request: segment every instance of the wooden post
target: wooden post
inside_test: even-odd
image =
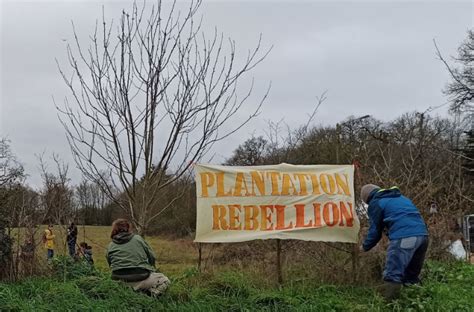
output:
[[[351,254],[352,260],[352,267],[353,281],[355,284],[358,280],[359,266],[359,249],[358,244],[353,244],[352,255]]]
[[[283,282],[282,272],[281,265],[281,241],[280,239],[276,239],[276,253],[277,251],[276,267],[277,273],[278,283],[280,286]]]
[[[359,242],[355,244],[354,243],[353,248],[351,253],[352,263],[352,267],[353,281],[355,284],[358,280],[359,266],[360,261],[359,254]],[[355,170],[355,174],[357,178],[354,182],[358,183],[354,183],[356,187],[360,187],[361,183],[361,181],[360,164],[358,160],[354,159],[352,162],[353,165]],[[356,213],[356,211],[353,212]],[[358,241],[360,240],[359,238]]]
[[[202,273],[201,272],[202,264],[202,244],[200,243],[198,243],[198,272]]]

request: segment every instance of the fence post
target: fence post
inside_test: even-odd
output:
[[[202,264],[202,243],[198,243],[198,272],[202,273],[201,272]]]
[[[358,280],[359,264],[359,249],[358,244],[353,244],[352,253],[352,265],[353,281],[355,284]]]
[[[360,262],[359,253],[359,238],[358,241],[353,246],[351,254],[352,260],[352,265],[353,281],[355,284],[358,280],[359,266]],[[362,183],[361,171],[360,170],[361,165],[359,161],[357,159],[353,159],[352,164],[354,167],[354,172],[356,176],[356,178],[354,181],[354,186],[360,187]],[[354,213],[356,214],[357,212],[354,205]],[[356,205],[356,201],[354,204]],[[355,193],[354,196],[355,198]]]
[[[281,241],[280,239],[276,239],[276,254],[277,252],[276,266],[278,282],[278,283],[280,286],[283,282],[282,272],[281,265]]]

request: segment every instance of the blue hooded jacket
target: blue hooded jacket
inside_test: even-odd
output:
[[[371,192],[368,198],[368,213],[370,221],[370,226],[369,231],[363,245],[363,249],[367,251],[374,247],[381,238],[385,227],[388,231],[388,238],[391,240],[414,236],[428,236],[427,228],[420,213],[411,200],[402,195],[400,191],[396,186],[389,189],[377,189]]]

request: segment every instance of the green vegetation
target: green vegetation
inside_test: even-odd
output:
[[[427,262],[424,285],[404,288],[401,299],[387,306],[371,287],[355,286],[322,285],[310,280],[288,281],[283,287],[273,287],[263,282],[264,278],[241,271],[230,270],[213,273],[199,273],[194,269],[189,269],[176,276],[171,276],[173,285],[161,299],[154,299],[143,294],[134,292],[125,286],[111,280],[106,272],[90,270],[86,263],[66,264],[66,258],[59,258],[53,265],[53,277],[31,278],[15,284],[0,283],[0,310],[10,310],[103,311],[109,310],[124,311],[136,310],[169,311],[474,311],[474,287],[472,283],[474,279],[474,266],[463,263],[451,263]]]

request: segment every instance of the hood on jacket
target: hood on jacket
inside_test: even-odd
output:
[[[377,189],[372,191],[369,196],[367,202],[369,202],[373,199],[378,198],[376,199],[387,198],[391,198],[400,197],[401,193],[398,187],[394,186],[388,189]]]
[[[112,239],[114,243],[119,244],[124,244],[130,241],[134,235],[133,233],[123,232],[116,234]]]

